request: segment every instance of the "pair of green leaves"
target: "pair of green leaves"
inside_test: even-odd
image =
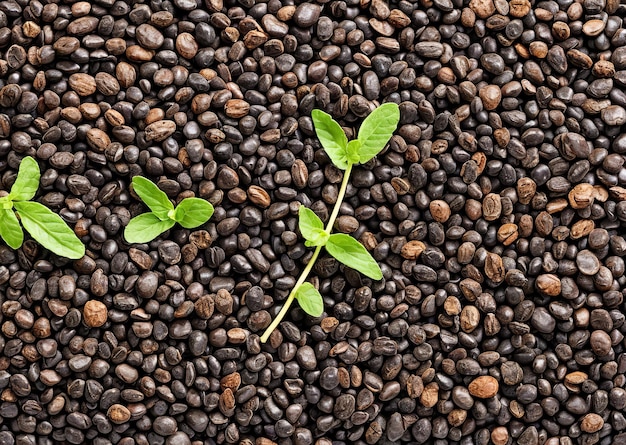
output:
[[[326,152],[335,166],[345,171],[349,164],[364,164],[373,158],[384,148],[396,129],[400,118],[399,107],[394,103],[385,103],[370,113],[364,121],[359,130],[357,139],[348,142],[347,138],[341,126],[326,113],[317,109],[312,111],[312,116],[317,136]]]
[[[66,224],[61,217],[40,203],[30,201],[35,195],[39,187],[40,177],[40,170],[36,161],[30,156],[24,158],[20,164],[17,177],[8,195],[0,198],[0,235],[6,244],[13,249],[18,249],[23,244],[24,236],[21,226],[37,241],[43,246],[57,255],[72,259],[78,259],[85,255],[85,248],[82,242]]]
[[[325,247],[329,254],[342,263],[375,280],[380,280],[383,275],[377,263],[361,243],[349,235],[341,233],[333,234],[328,234],[323,228],[323,223],[319,217],[311,210],[302,205],[299,209],[299,228],[302,235],[305,239],[305,245],[309,247]]]
[[[375,280],[379,280],[383,277],[382,272],[377,263],[361,243],[349,235],[340,233],[336,234],[330,234],[326,231],[320,218],[311,210],[302,205],[299,209],[299,228],[307,247],[324,247],[328,253],[340,262]],[[324,312],[323,299],[317,290],[309,283],[303,283],[296,292],[295,297],[304,311],[308,314],[314,316],[319,316]]]
[[[135,176],[132,180],[133,189],[146,205],[150,208],[151,212],[145,213],[132,218],[125,229],[124,236],[129,243],[145,243],[151,241],[178,223],[183,227],[189,229],[197,227],[207,222],[214,212],[214,208],[209,202],[199,198],[185,198],[175,207],[164,192],[149,180],[140,176]]]

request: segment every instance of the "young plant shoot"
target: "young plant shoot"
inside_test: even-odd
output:
[[[145,243],[151,241],[178,223],[183,227],[189,229],[197,227],[207,222],[214,212],[214,208],[208,201],[198,198],[185,198],[175,207],[164,192],[157,187],[152,181],[140,176],[135,176],[132,180],[133,189],[151,211],[137,216],[131,219],[124,232],[124,237],[128,243]]]
[[[44,247],[60,256],[72,259],[78,259],[84,256],[86,248],[71,228],[67,226],[61,217],[40,203],[31,201],[34,197],[39,187],[40,177],[40,170],[36,160],[29,156],[22,160],[19,167],[17,177],[8,195],[0,197],[0,236],[9,247],[17,249],[23,244],[24,236],[21,225],[32,237]]]
[[[282,309],[261,337],[261,341],[265,343],[287,313],[295,298],[307,314],[318,318],[323,312],[324,308],[322,296],[314,286],[306,280],[323,247],[332,256],[340,262],[375,280],[380,280],[383,275],[377,263],[361,243],[347,234],[335,234],[331,233],[345,195],[353,165],[366,163],[378,154],[384,148],[396,129],[400,118],[399,107],[393,103],[386,103],[377,108],[365,119],[360,128],[357,139],[349,141],[339,124],[328,114],[320,110],[313,110],[312,117],[317,135],[324,149],[334,165],[345,172],[336,202],[326,226],[313,211],[303,206],[299,207],[299,228],[307,247],[315,247],[313,255],[289,295]]]

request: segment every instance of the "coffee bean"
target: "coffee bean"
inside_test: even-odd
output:
[[[154,421],[154,431],[158,434],[165,437],[173,435],[177,430],[177,424],[176,420],[172,417],[166,416],[159,416]]]
[[[346,420],[351,416],[355,409],[356,402],[355,397],[349,394],[342,394],[335,402],[334,409],[333,413],[337,419],[342,420]]]
[[[583,250],[578,253],[576,259],[576,263],[580,272],[585,275],[595,275],[599,271],[600,267],[600,263],[598,259],[591,251],[587,250]]]
[[[447,221],[449,219],[451,212],[448,203],[442,200],[435,200],[430,203],[430,208],[431,214],[435,220],[442,223]]]
[[[154,27],[151,25],[145,23],[138,26],[135,32],[135,35],[140,45],[145,48],[155,50],[162,46],[164,39],[163,35]]]
[[[593,413],[585,415],[581,422],[581,430],[587,433],[594,433],[598,431],[604,426],[604,421],[600,415]]]
[[[84,320],[87,325],[91,327],[99,327],[104,325],[107,321],[107,317],[108,311],[106,306],[102,302],[95,300],[91,300],[86,302],[83,310],[83,314]]]
[[[312,26],[317,22],[320,16],[321,9],[318,5],[312,4],[302,4],[297,7],[293,15],[293,19],[297,25],[304,28]]]
[[[78,95],[83,96],[88,96],[96,92],[97,86],[95,79],[90,75],[81,73],[72,74],[69,78],[69,85]]]
[[[176,128],[175,122],[168,120],[159,120],[159,121],[152,123],[145,128],[145,137],[147,141],[153,141],[158,142],[162,141],[166,139],[175,132]]]
[[[503,382],[507,385],[513,386],[518,384],[522,382],[523,378],[523,371],[521,367],[518,363],[514,362],[505,362],[501,367],[501,371],[503,379]]]
[[[498,382],[493,377],[487,376],[482,376],[473,380],[468,387],[469,391],[472,396],[485,399],[493,397],[497,394],[499,387]]]
[[[177,264],[181,259],[180,247],[173,242],[169,241],[166,241],[160,244],[159,243],[158,251],[160,259],[166,264],[170,265]]]
[[[596,330],[591,333],[590,344],[594,353],[600,357],[606,356],[611,352],[612,348],[612,343],[611,339],[607,333],[603,331]]]
[[[115,369],[115,373],[119,378],[121,380],[127,383],[134,383],[139,376],[137,370],[126,364],[120,364]]]
[[[128,421],[131,415],[130,411],[124,406],[119,404],[115,404],[109,407],[107,412],[107,416],[113,423],[117,424],[121,424]]]

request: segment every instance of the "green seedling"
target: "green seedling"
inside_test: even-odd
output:
[[[261,341],[265,343],[287,313],[294,299],[307,314],[318,318],[323,312],[324,308],[322,296],[311,283],[305,282],[323,247],[332,256],[340,262],[375,280],[380,280],[383,276],[380,267],[363,245],[349,235],[331,233],[345,195],[353,165],[366,163],[378,154],[384,148],[396,129],[400,118],[399,107],[393,103],[387,103],[374,110],[364,121],[359,130],[357,139],[349,141],[339,124],[328,114],[320,110],[313,110],[312,116],[317,136],[330,159],[337,168],[345,171],[336,203],[325,227],[320,218],[311,210],[301,205],[299,211],[299,228],[307,247],[315,247],[313,255],[289,295],[282,309],[261,337]]]
[[[213,214],[214,208],[208,201],[198,198],[185,198],[175,207],[164,192],[157,187],[152,181],[140,176],[135,176],[132,180],[133,189],[151,211],[137,216],[131,219],[124,232],[125,239],[130,243],[145,243],[151,241],[178,223],[183,227],[189,229],[197,227],[207,222]]]
[[[78,259],[84,256],[86,248],[70,227],[65,223],[61,217],[39,202],[31,202],[39,187],[40,177],[40,170],[36,160],[29,156],[24,158],[20,164],[17,177],[8,195],[0,197],[0,236],[9,247],[17,249],[23,244],[24,236],[21,226],[38,242],[44,247],[58,255],[71,259]]]

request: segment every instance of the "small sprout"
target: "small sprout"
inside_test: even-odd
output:
[[[306,280],[323,246],[328,253],[340,262],[375,280],[380,280],[383,276],[381,269],[363,245],[347,234],[331,234],[337,216],[346,191],[353,165],[366,163],[383,150],[398,125],[400,115],[398,106],[393,103],[386,103],[373,111],[364,121],[360,128],[357,139],[349,141],[341,127],[331,116],[320,110],[313,110],[312,116],[317,136],[330,159],[335,166],[345,172],[336,203],[325,228],[323,223],[313,211],[303,206],[299,210],[299,228],[307,247],[315,247],[314,253],[287,299],[284,306],[262,336],[260,341],[265,342],[283,319],[294,299],[298,300],[301,308],[309,315],[319,317],[323,312],[323,300],[318,290]]]
[[[85,255],[85,247],[72,229],[68,227],[61,217],[40,203],[31,201],[38,190],[40,178],[40,170],[36,160],[29,156],[24,158],[20,164],[17,177],[8,195],[0,197],[0,236],[9,247],[17,250],[25,240],[21,225],[32,237],[44,247],[58,255],[71,259],[79,259]]]
[[[149,180],[140,176],[135,176],[132,180],[133,189],[151,211],[137,216],[131,219],[124,232],[124,237],[128,243],[145,243],[151,241],[178,223],[183,227],[189,229],[197,227],[207,222],[214,212],[214,208],[209,202],[199,198],[185,198],[175,207],[164,192]]]

